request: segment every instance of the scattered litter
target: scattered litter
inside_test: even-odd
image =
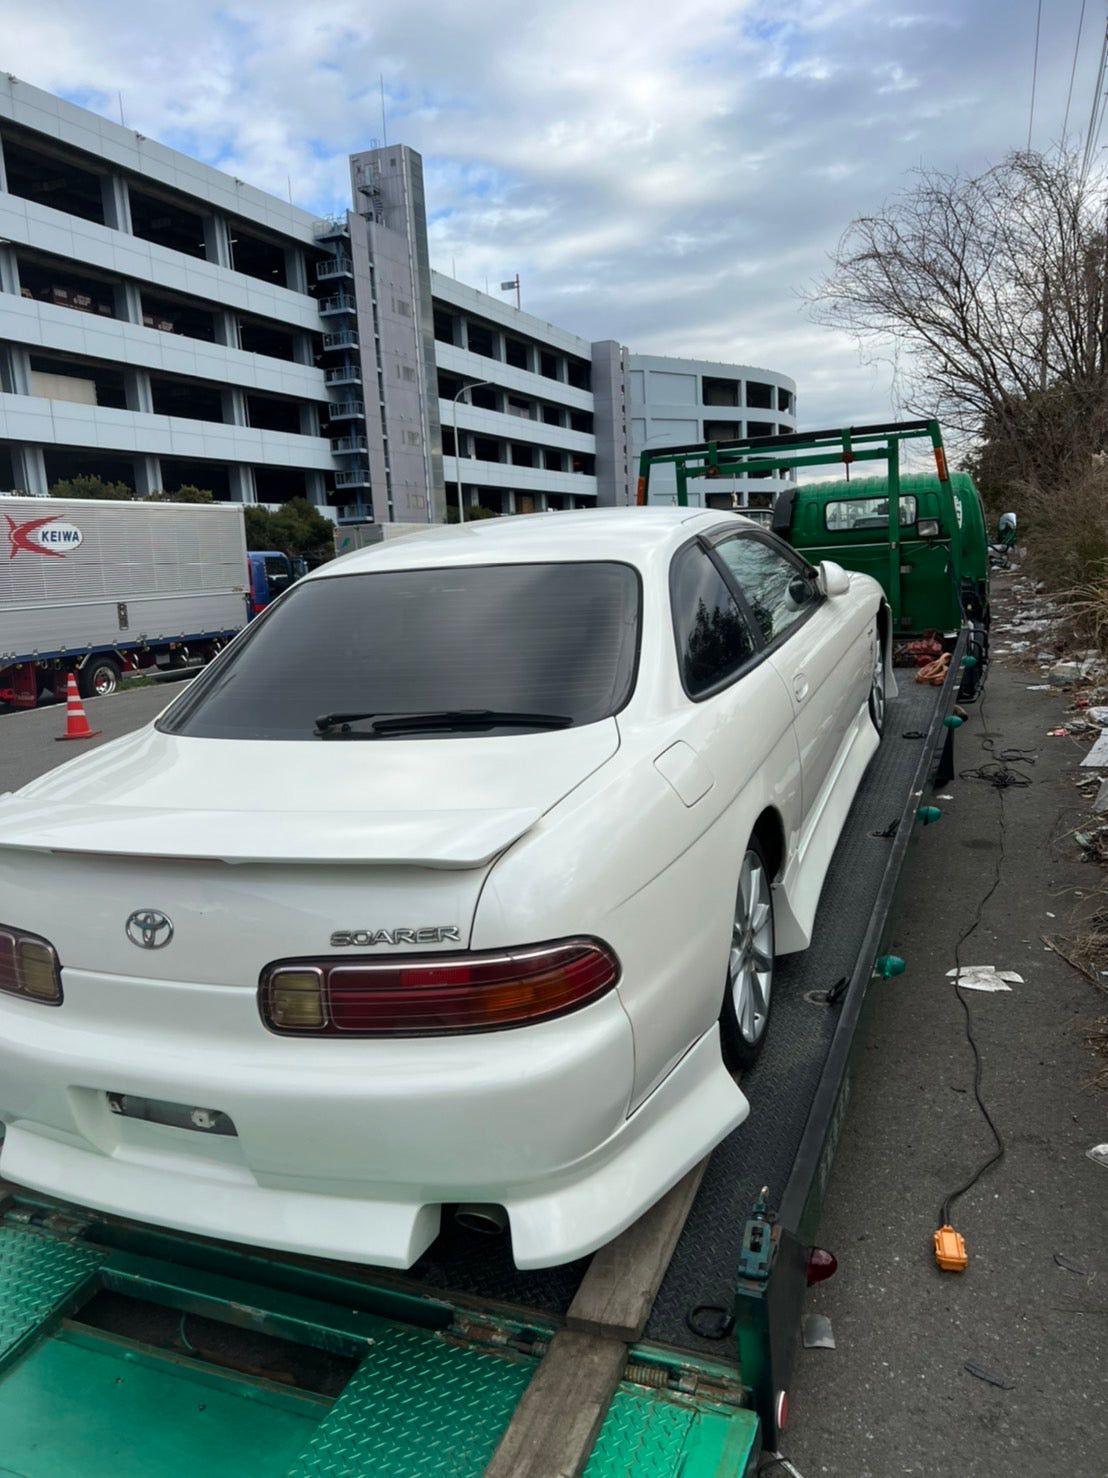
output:
[[[1097,815],[1102,815],[1108,812],[1108,777],[1101,779],[1099,787],[1095,797],[1092,802],[1092,809]]]
[[[965,966],[946,971],[948,979],[957,977],[957,984],[963,988],[989,992],[1009,991],[1012,983],[1024,983],[1023,977],[1016,972],[1009,970],[1001,970],[991,964],[981,966]]]
[[[1108,1143],[1092,1146],[1086,1153],[1086,1157],[1096,1164],[1108,1169]]]
[[[802,1324],[802,1343],[805,1348],[818,1348],[835,1349],[836,1345],[830,1319],[823,1315],[813,1314],[805,1317]]]
[[[1108,767],[1108,731],[1103,731],[1081,762],[1082,767]]]
[[[1072,1273],[1084,1276],[1086,1273],[1086,1269],[1080,1267],[1063,1254],[1056,1252],[1053,1255],[1053,1259],[1056,1265]]]
[[[1068,727],[1060,726],[1047,731],[1048,737],[1069,737],[1070,731]]]
[[[1050,685],[1048,684],[1036,684],[1032,685],[1027,685],[1026,691],[1049,691]]]
[[[963,1366],[964,1370],[977,1378],[1002,1389],[1009,1390],[1014,1388],[1015,1383],[1002,1374],[968,1360]]]
[[[1102,706],[1098,705],[1088,707],[1088,714],[1095,722],[1102,726],[1108,725],[1108,706]]]
[[[946,801],[951,801],[955,799],[954,795],[950,793],[946,793],[942,794],[939,794],[937,798]]]
[[[1108,824],[1101,823],[1073,833],[1074,839],[1086,854],[1086,858],[1099,862],[1108,862]]]
[[[759,1472],[764,1473],[773,1470],[775,1474],[777,1470],[787,1478],[804,1478],[794,1464],[776,1451],[768,1450],[763,1454],[770,1461],[759,1468]]]
[[[1047,911],[1045,915],[1049,918],[1054,918],[1057,916],[1053,912]]]

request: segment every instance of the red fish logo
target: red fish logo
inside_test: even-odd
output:
[[[10,544],[9,559],[14,559],[18,552],[25,551],[49,557],[64,557],[64,550],[45,547],[45,544],[33,539],[34,532],[44,526],[57,523],[60,516],[56,515],[29,520],[17,524],[10,515],[5,514]],[[80,542],[79,537],[75,542]]]

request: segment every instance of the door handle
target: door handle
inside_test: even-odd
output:
[[[798,701],[803,701],[806,697],[809,690],[809,684],[806,675],[802,673],[799,673],[794,676],[793,688],[795,697]]]

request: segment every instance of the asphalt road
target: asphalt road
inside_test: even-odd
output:
[[[982,742],[1036,752],[1037,762],[1020,766],[1033,784],[1003,790],[963,777],[948,786],[942,822],[917,832],[902,879],[893,950],[908,962],[905,974],[880,984],[818,1238],[839,1257],[839,1272],[809,1294],[809,1310],[830,1316],[837,1348],[800,1350],[792,1389],[793,1418],[781,1448],[804,1477],[892,1478],[902,1474],[955,1475],[959,1478],[1098,1478],[1108,1470],[1108,1400],[1103,1365],[1108,1324],[1108,1171],[1085,1158],[1088,1147],[1108,1140],[1107,1095],[1091,1086],[1098,1065],[1082,1038],[1094,1019],[1108,1015],[1108,998],[1044,946],[1043,935],[1066,934],[1071,916],[1104,881],[1067,833],[1084,815],[1073,781],[1084,748],[1046,732],[1065,720],[1066,696],[1027,689],[1041,678],[993,665],[985,699],[958,734],[957,768],[964,770],[992,759]],[[982,1060],[982,1095],[1005,1142],[1005,1157],[953,1208],[952,1223],[966,1239],[970,1265],[963,1274],[939,1271],[930,1240],[944,1197],[963,1183],[995,1147],[972,1094],[973,1061],[962,1008],[945,972],[955,964],[955,945],[982,910],[979,923],[961,947],[961,964],[992,964],[1020,972],[1026,982],[998,995],[965,991]],[[1010,1381],[1008,1390],[966,1372],[969,1361]],[[1057,1253],[1082,1272],[1061,1267]]]
[[[101,732],[101,738],[61,742],[66,728],[66,710],[64,704],[51,704],[31,710],[10,710],[0,714],[0,794],[16,789],[49,770],[113,739],[127,734],[153,718],[181,692],[180,684],[158,685],[119,692],[109,697],[83,700],[90,727]]]
[[[1036,677],[993,664],[985,701],[957,736],[959,770],[990,760],[982,741],[1036,752],[1029,788],[1000,790],[966,777],[947,786],[941,823],[916,832],[902,881],[894,950],[908,962],[906,973],[880,986],[825,1207],[819,1239],[839,1257],[839,1273],[810,1293],[809,1310],[830,1316],[838,1348],[800,1350],[791,1395],[793,1416],[782,1449],[803,1477],[892,1478],[904,1473],[956,1478],[1099,1478],[1108,1468],[1108,1412],[1102,1366],[1108,1317],[1108,1172],[1085,1158],[1087,1148],[1108,1139],[1105,1096],[1091,1085],[1098,1064],[1082,1039],[1096,1017],[1108,1015],[1108,999],[1045,947],[1042,936],[1062,932],[1102,881],[1067,834],[1083,815],[1073,780],[1082,751],[1072,740],[1046,737],[1064,717],[1064,696],[1027,690]],[[151,719],[174,693],[148,687],[86,704],[89,720],[105,737],[82,743],[54,743],[66,723],[60,707],[0,715],[0,793]],[[980,921],[961,947],[962,964],[990,963],[1020,971],[1026,982],[1001,995],[965,992],[982,1058],[982,1093],[1005,1141],[1005,1157],[955,1206],[952,1221],[967,1240],[970,1262],[964,1274],[942,1273],[934,1265],[930,1241],[941,1203],[991,1151],[992,1139],[972,1096],[973,1062],[962,1009],[945,973],[980,909]],[[1011,1383],[1004,1389],[966,1371],[968,1361]]]

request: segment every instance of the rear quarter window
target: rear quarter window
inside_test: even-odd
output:
[[[683,684],[690,697],[702,697],[731,678],[754,653],[755,644],[745,618],[718,568],[697,543],[678,551],[671,566],[670,591],[677,656]]]

